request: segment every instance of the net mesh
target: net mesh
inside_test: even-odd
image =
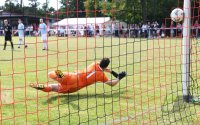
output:
[[[172,22],[169,17],[171,10],[164,8],[174,2],[170,9],[178,7],[182,8],[183,4],[182,0],[164,2],[156,0],[149,2],[142,0],[137,1],[119,0],[109,0],[105,1],[89,0],[61,0],[62,4],[66,6],[60,6],[59,1],[55,0],[56,11],[40,14],[36,7],[32,9],[34,18],[26,18],[26,14],[25,7],[23,7],[22,16],[24,23],[33,24],[33,30],[27,31],[24,39],[28,46],[27,50],[23,45],[20,49],[16,48],[18,41],[18,37],[12,37],[15,44],[15,50],[11,51],[8,45],[6,52],[0,50],[0,124],[101,124],[199,124],[199,106],[192,103],[185,103],[182,98],[182,26],[177,23]],[[68,72],[76,72],[90,65],[92,62],[101,60],[104,56],[112,59],[109,68],[117,72],[126,71],[128,75],[118,83],[114,88],[102,83],[97,83],[82,89],[78,92],[67,94],[56,93],[54,92],[46,93],[29,87],[29,83],[56,83],[52,79],[48,78],[48,72],[58,69]],[[186,37],[191,37],[190,70],[190,94],[195,97],[199,97],[199,75],[198,71],[199,53],[199,30],[197,25],[194,24],[196,19],[199,24],[199,0],[191,0],[192,20],[192,35]],[[47,25],[48,33],[48,51],[42,51],[42,42],[39,36],[34,36],[34,30],[38,30],[39,18],[43,18]],[[16,20],[12,20],[13,11],[8,18],[16,24]],[[109,74],[106,74],[111,79],[115,78]],[[0,37],[0,41],[4,41],[4,37]],[[161,11],[167,15],[159,14]],[[147,23],[148,28],[144,28]]]

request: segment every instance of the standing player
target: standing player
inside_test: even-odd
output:
[[[11,49],[13,50],[14,48],[12,40],[12,28],[10,24],[8,24],[8,20],[6,18],[4,21],[4,33],[5,37],[4,46],[3,50],[6,50],[7,42],[8,41],[10,41],[11,45]]]
[[[25,49],[26,48],[28,47],[25,42],[24,39],[24,24],[23,24],[21,19],[18,19],[18,29],[15,33],[15,35],[18,31],[19,42],[18,43],[18,48],[20,48],[20,46],[22,43],[23,41],[25,45]]]
[[[101,63],[93,63],[87,67],[87,68],[82,71],[71,73],[73,72],[65,72],[63,73],[59,70],[53,71],[48,74],[50,78],[58,82],[59,83],[51,84],[30,84],[30,86],[36,89],[41,90],[45,92],[50,92],[52,91],[60,93],[70,93],[75,92],[85,87],[93,84],[96,82],[102,82],[106,84],[111,86],[115,86],[120,80],[126,76],[126,72],[122,72],[118,74],[115,72],[108,69],[107,68],[110,62],[111,61],[107,58],[103,58],[100,62]],[[112,74],[112,75],[117,78],[113,80],[109,80],[104,73],[104,72],[108,72]]]
[[[36,35],[37,35],[41,34],[41,39],[43,42],[43,50],[48,50],[47,41],[47,27],[45,23],[44,24],[43,19],[40,19],[39,31],[38,32]]]

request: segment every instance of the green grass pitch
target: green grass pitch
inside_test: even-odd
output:
[[[181,96],[181,61],[182,57],[181,52],[181,39],[156,39],[152,40],[128,38],[112,38],[108,37],[102,38],[75,38],[53,37],[48,38],[49,51],[42,51],[42,45],[40,37],[25,37],[29,47],[25,50],[22,45],[20,49],[15,45],[15,51],[11,51],[10,46],[7,46],[7,50],[3,52],[3,46],[0,46],[0,69],[1,73],[0,80],[1,96],[0,117],[0,124],[5,125],[15,124],[20,125],[26,124],[30,125],[41,124],[49,124],[54,125],[61,124],[65,125],[69,124],[73,125],[78,124],[101,124],[99,125],[108,124],[169,124],[198,123],[199,119],[198,115],[200,109],[198,105],[191,104],[184,104],[179,99]],[[110,57],[111,61],[110,68],[118,72],[122,71],[126,71],[128,75],[116,86],[112,87],[99,83],[87,87],[75,93],[69,94],[47,93],[30,88],[28,84],[37,82],[40,83],[55,83],[48,76],[48,72],[57,69],[64,71],[74,72],[83,69],[93,61],[98,61],[103,57]],[[199,77],[198,75],[198,51],[200,48],[194,43],[192,60],[192,74],[194,80],[198,81]],[[15,44],[18,43],[18,37],[13,38]],[[3,45],[3,37],[0,37],[1,45]],[[109,78],[112,78],[110,74],[107,74]]]

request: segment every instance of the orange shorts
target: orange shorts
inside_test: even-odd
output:
[[[80,81],[77,73],[63,72],[64,76],[63,78],[59,78],[56,74],[55,71],[51,71],[53,72],[49,72],[48,75],[50,78],[58,82],[59,82],[58,92],[63,93],[68,93],[78,91],[80,89],[79,84],[81,83],[79,83]]]

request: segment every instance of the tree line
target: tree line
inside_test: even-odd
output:
[[[183,0],[58,0],[61,5],[61,6],[57,11],[56,8],[54,8],[49,6],[49,1],[51,0],[46,0],[46,3],[41,4],[38,0],[28,0],[29,4],[28,6],[24,6],[23,1],[24,0],[6,0],[5,5],[1,7],[0,8],[4,10],[5,11],[27,15],[31,15],[47,17],[52,18],[57,18],[64,19],[62,18],[84,17],[101,17],[108,16],[112,18],[114,20],[118,20],[123,21],[130,24],[133,23],[138,23],[142,21],[144,22],[147,21],[160,21],[168,17],[169,19],[171,10],[177,7],[183,7]],[[194,1],[196,0],[191,0],[192,4],[192,6],[199,6]],[[197,13],[196,11],[193,13]]]

